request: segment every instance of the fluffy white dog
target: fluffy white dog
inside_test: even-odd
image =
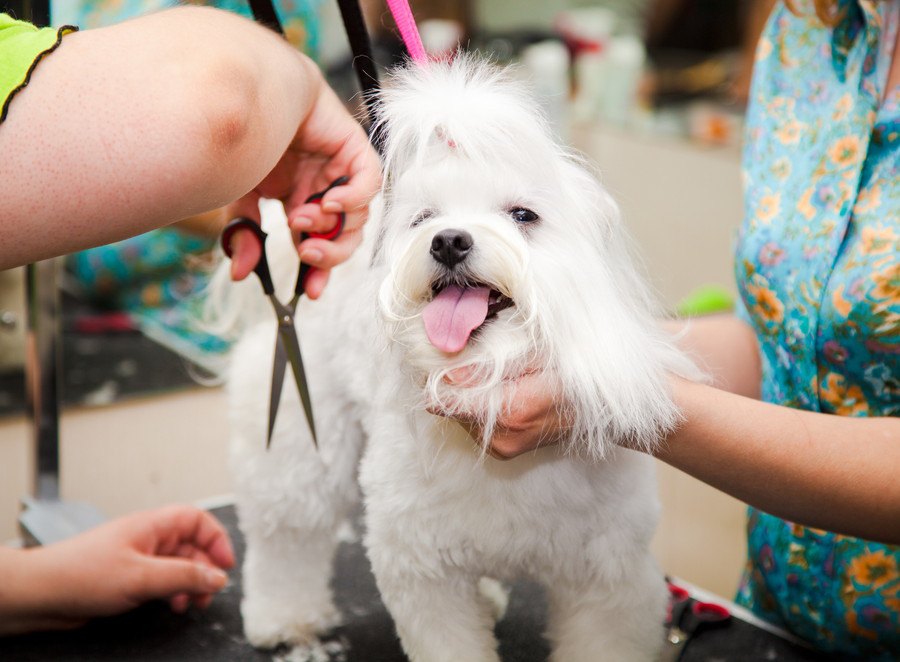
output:
[[[679,414],[668,394],[666,372],[694,376],[694,368],[657,329],[651,300],[630,259],[615,204],[579,160],[557,145],[531,99],[506,73],[462,55],[452,63],[402,70],[382,97],[382,127],[386,134],[385,186],[367,227],[367,241],[346,266],[339,267],[320,302],[302,302],[296,318],[316,417],[320,451],[314,449],[292,380],[287,380],[270,451],[264,447],[274,322],[254,280],[228,292],[229,306],[258,324],[247,329],[236,347],[229,382],[234,431],[232,455],[241,527],[248,543],[242,611],[248,640],[259,646],[312,641],[339,620],[328,589],[336,532],[356,500],[357,471],[365,498],[366,544],[377,582],[410,659],[425,662],[483,662],[498,660],[491,607],[478,591],[479,577],[530,578],[546,585],[550,606],[548,635],[557,662],[652,660],[661,646],[666,593],[662,575],[648,551],[658,511],[651,459],[618,444],[649,449],[677,422]],[[503,388],[527,370],[555,374],[572,427],[567,440],[504,463],[491,457],[456,422],[427,413],[434,406],[479,413],[488,434],[501,411]],[[297,265],[277,205],[263,208],[267,229],[285,239],[269,241],[277,279],[289,289]],[[469,376],[464,386],[448,384],[447,373],[462,367]]]

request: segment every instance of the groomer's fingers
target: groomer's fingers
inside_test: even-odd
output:
[[[207,561],[222,568],[231,568],[235,561],[234,552],[226,529],[214,516],[203,510],[189,505],[172,505],[157,510],[138,513],[132,517],[151,517],[152,529],[155,536],[155,543],[148,553],[169,556],[178,554],[189,555],[194,560]]]
[[[536,447],[528,443],[523,444],[522,439],[511,435],[508,431],[504,430],[494,434],[490,442],[488,452],[493,458],[504,461],[512,459],[517,456],[534,449]]]
[[[169,601],[170,607],[173,612],[180,614],[186,611],[190,602],[190,596],[186,593],[179,593],[171,598]]]
[[[248,276],[256,266],[262,255],[262,249],[259,242],[246,230],[238,230],[232,238],[231,279],[237,281],[242,280]]]
[[[205,609],[209,606],[213,598],[213,593],[193,594],[181,593],[169,599],[170,605],[173,611],[177,613],[182,613],[187,610],[188,604],[193,604],[196,608]],[[215,564],[204,550],[197,547],[192,543],[182,543],[172,556],[193,560],[192,561],[211,566]]]
[[[207,609],[212,602],[214,595],[212,594],[204,594],[200,595],[195,595],[191,596],[191,601],[195,608],[202,610]]]
[[[320,297],[326,286],[330,276],[330,270],[313,269],[309,274],[306,280],[305,287],[306,294],[311,300],[315,300]]]
[[[344,233],[334,241],[316,238],[310,238],[303,241],[298,247],[299,255],[301,261],[319,269],[330,269],[346,261],[358,247],[362,241],[362,231],[351,231]]]
[[[361,227],[367,218],[368,212],[368,205],[380,188],[381,184],[380,164],[377,155],[367,143],[366,149],[359,153],[351,164],[349,182],[345,185],[333,188],[326,193],[322,201],[322,211],[332,213],[343,211],[347,215],[346,222],[346,228],[353,229]]]
[[[160,598],[166,599],[183,594],[203,594],[219,592],[227,583],[227,575],[220,569],[201,563],[173,557],[149,557],[144,559],[144,566],[140,573],[140,583],[136,590],[137,595],[133,596],[137,602]],[[173,600],[173,609],[180,605]]]
[[[330,232],[338,221],[337,216],[341,212],[345,213],[344,232],[354,230],[363,226],[368,216],[368,204],[380,188],[380,176],[373,176],[367,171],[357,175],[358,180],[352,180],[347,184],[330,189],[321,200],[298,205],[288,216],[291,227],[295,232],[304,232],[325,233]]]
[[[329,189],[321,200],[309,203],[299,197],[301,190],[304,196],[316,191],[305,191],[306,187],[298,188],[294,195],[285,204],[287,216],[292,227],[298,231],[325,233],[334,228],[334,214],[345,212],[345,230],[358,229],[364,224],[368,215],[368,204],[378,191],[381,184],[380,164],[377,156],[367,141],[363,145],[356,144],[365,139],[364,133],[351,140],[350,147],[346,147],[327,164],[315,179],[318,191],[323,190],[340,176],[349,177],[346,184]]]
[[[236,281],[243,280],[252,272],[260,258],[262,249],[257,239],[247,230],[239,230],[232,236],[231,245],[232,254],[231,261],[231,278]],[[261,218],[259,208],[259,194],[254,190],[231,204],[227,208],[228,221],[242,217],[261,223]]]

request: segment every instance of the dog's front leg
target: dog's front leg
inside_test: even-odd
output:
[[[420,558],[374,545],[370,536],[368,543],[374,573],[384,602],[393,617],[404,650],[412,662],[499,662],[496,640],[493,633],[494,615],[489,605],[478,593],[479,574],[446,565],[422,567]]]
[[[314,643],[318,634],[326,632],[339,623],[339,616],[333,602],[329,584],[333,554],[336,544],[333,531],[282,527],[266,535],[258,530],[246,530],[247,550],[243,571],[244,598],[241,605],[245,633],[249,641],[256,647],[271,648],[281,643],[298,644]]]
[[[635,552],[626,577],[614,582],[559,580],[548,584],[548,596],[550,600],[550,625],[547,636],[553,643],[552,662],[651,662],[658,658],[663,641],[664,630],[662,626],[666,596],[665,582],[649,552]]]

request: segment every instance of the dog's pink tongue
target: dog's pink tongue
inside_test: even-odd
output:
[[[464,348],[472,331],[481,325],[487,316],[490,291],[488,287],[466,288],[448,285],[423,309],[423,318],[427,335],[431,343],[440,350],[449,353],[456,353]]]

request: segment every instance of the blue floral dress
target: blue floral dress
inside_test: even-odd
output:
[[[763,369],[762,397],[767,402],[843,416],[900,416],[900,88],[885,89],[900,18],[899,1],[843,0],[841,21],[831,30],[812,16],[796,16],[779,4],[760,40],[748,114],[744,163],[746,217],[737,242],[736,275],[744,308],[759,337]],[[873,659],[900,659],[900,548],[806,528],[750,508],[748,528],[749,562],[737,601],[826,650]]]
[[[186,4],[209,5],[251,17],[249,0],[52,0],[51,4],[53,23],[57,25],[64,24],[76,25],[83,29],[102,27],[157,10]],[[281,21],[288,41],[314,58],[318,55],[320,34],[319,7],[326,0],[272,0]]]

